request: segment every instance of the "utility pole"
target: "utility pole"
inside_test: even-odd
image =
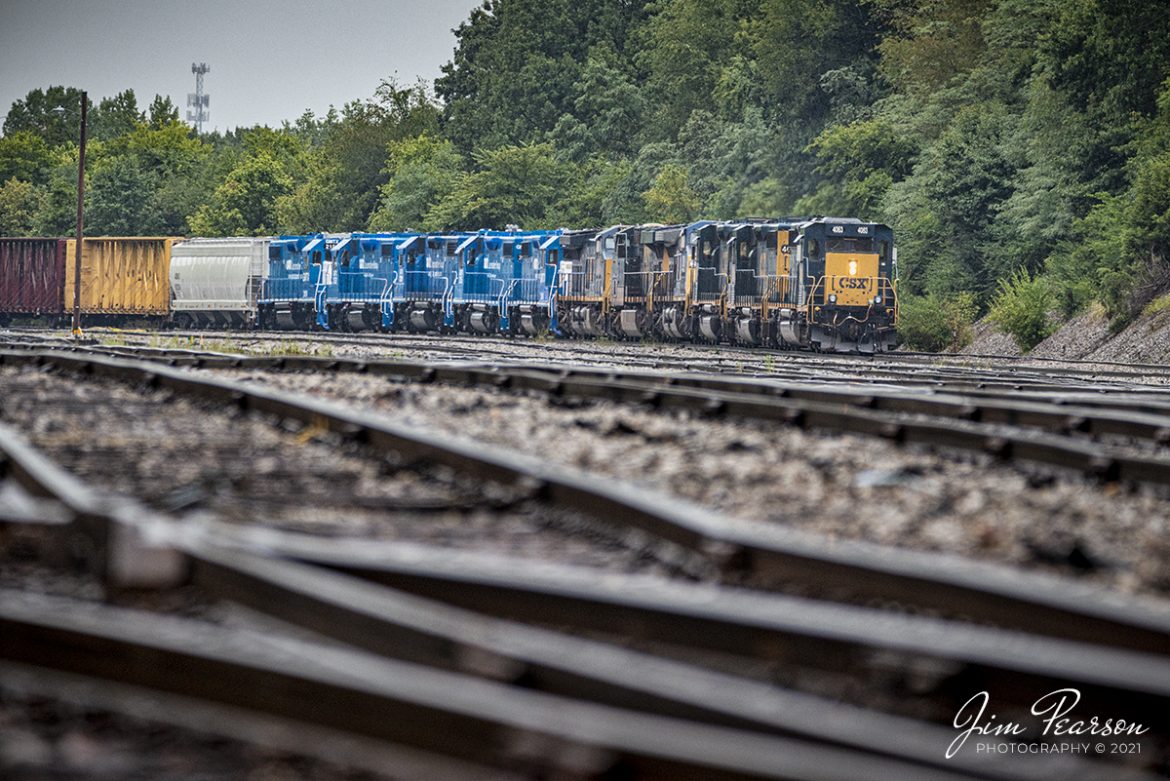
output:
[[[75,252],[74,288],[72,331],[74,337],[78,338],[82,335],[81,326],[81,274],[84,218],[85,163],[87,116],[87,92],[81,91],[81,109],[79,151],[78,191],[77,210]]]
[[[192,72],[196,78],[196,92],[188,94],[188,107],[194,109],[187,112],[187,120],[193,122],[197,133],[202,134],[203,123],[209,119],[209,95],[204,94],[203,85],[203,76],[211,70],[206,63],[192,63]]]

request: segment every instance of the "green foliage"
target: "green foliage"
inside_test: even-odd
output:
[[[293,191],[279,205],[280,224],[293,231],[331,230],[339,226],[361,226],[367,224],[377,204],[379,189],[387,183],[386,163],[387,147],[390,142],[426,133],[437,134],[438,111],[424,85],[404,89],[390,80],[380,86],[374,101],[354,101],[343,107],[339,117],[326,117],[319,142],[308,150],[302,162],[305,174]],[[292,140],[290,134],[281,134],[283,140]]]
[[[198,235],[215,236],[246,235],[262,235],[273,233],[276,227],[276,202],[279,197],[288,193],[291,188],[291,182],[280,162],[266,151],[247,157],[229,173],[223,183],[215,191],[209,203],[201,207],[190,219],[191,230]]]
[[[1013,338],[1022,351],[1027,352],[1053,333],[1055,327],[1049,315],[1055,303],[1047,281],[1040,277],[1034,277],[1025,270],[1018,270],[1010,277],[1000,281],[997,294],[990,307],[989,318]]]
[[[568,180],[574,184],[563,190],[562,195],[550,209],[546,219],[546,225],[567,227],[600,226],[621,223],[631,224],[644,221],[643,208],[641,196],[629,188],[629,181],[633,173],[633,164],[628,161],[611,161],[595,156],[573,170]]]
[[[912,94],[926,94],[940,89],[968,70],[979,61],[985,47],[982,29],[983,18],[993,0],[941,0],[934,2],[919,0],[872,0],[872,4],[888,26],[889,31],[878,46],[881,56],[881,72],[889,82]]]
[[[151,103],[148,110],[148,123],[151,128],[158,129],[168,125],[179,123],[180,119],[179,111],[172,101],[169,96],[163,96],[156,94]]]
[[[443,229],[505,228],[509,223],[525,228],[535,228],[544,224],[551,205],[568,183],[551,144],[540,144],[502,147],[477,154],[475,158],[479,170],[461,177],[453,189],[430,212],[427,221],[430,226]]]
[[[50,148],[41,137],[32,131],[22,130],[0,137],[0,181],[6,181],[11,178],[42,184],[46,182],[54,160]]]
[[[815,139],[810,147],[818,162],[817,170],[827,178],[817,194],[799,203],[797,210],[806,213],[852,215],[867,218],[879,217],[883,199],[892,184],[905,178],[911,172],[917,152],[916,147],[886,121],[874,118],[843,125],[830,126]]]
[[[683,166],[674,163],[664,166],[655,178],[653,184],[644,194],[647,212],[655,216],[654,220],[666,223],[684,223],[692,221],[697,215],[700,204],[699,197],[689,183],[688,172]]]
[[[1143,308],[1142,313],[1145,316],[1156,316],[1170,311],[1170,295],[1162,295],[1152,301]]]
[[[5,137],[25,130],[39,136],[50,148],[79,141],[79,132],[81,108],[81,89],[52,86],[45,90],[35,89],[29,92],[24,99],[18,99],[11,106],[5,119],[3,130]]]
[[[951,298],[945,298],[936,294],[924,296],[904,295],[900,298],[898,329],[903,344],[906,348],[931,352],[958,351],[970,344],[972,337],[972,324],[978,310],[974,296],[969,293],[961,293]]]
[[[1040,298],[1067,314],[1100,304],[1117,328],[1170,288],[1170,17],[1158,4],[1095,0],[485,0],[456,31],[457,49],[433,88],[385,80],[372,97],[315,115],[309,111],[278,128],[241,128],[195,136],[168,97],[155,96],[144,113],[129,89],[91,106],[88,203],[90,228],[100,232],[217,234],[280,231],[570,226],[803,214],[857,216],[893,225],[898,242],[904,333],[920,347],[953,348],[969,337],[969,322],[994,299],[999,312]],[[80,91],[52,86],[30,92],[10,108],[0,142],[3,231],[60,234],[73,230]],[[1042,329],[1015,326],[1029,342]]]
[[[86,218],[86,226],[89,233],[101,235],[133,235],[144,221],[145,211],[153,188],[150,173],[141,168],[135,158],[128,156],[120,156],[101,160],[88,172]]]
[[[78,165],[77,148],[59,149],[54,156],[54,164],[50,171],[44,194],[36,219],[36,234],[46,236],[70,235],[76,228],[76,220]]]
[[[144,116],[138,109],[136,97],[132,89],[128,89],[112,97],[102,99],[94,109],[89,121],[91,137],[97,140],[110,140],[131,132],[144,120]]]
[[[596,46],[613,50],[618,55],[611,59],[628,73],[633,73],[627,42],[640,46],[639,23],[644,13],[642,0],[615,2],[611,0],[488,0],[456,29],[457,46],[452,61],[443,67],[443,75],[435,81],[435,91],[444,103],[444,132],[466,157],[476,150],[541,141],[568,114],[587,124],[594,107],[576,104],[582,97],[579,85],[587,78],[604,87],[598,97],[605,105],[613,101],[612,92],[622,92],[621,79],[595,69],[587,77],[585,63]],[[637,129],[629,127],[623,136]]]
[[[35,235],[36,222],[38,213],[43,207],[44,194],[32,183],[11,177],[0,186],[0,236],[26,236]]]
[[[377,210],[371,215],[368,228],[372,231],[401,231],[432,224],[428,217],[441,201],[451,195],[463,177],[461,158],[450,141],[425,134],[399,141],[392,141],[388,146],[388,159],[384,170],[388,179],[380,190],[381,199]]]

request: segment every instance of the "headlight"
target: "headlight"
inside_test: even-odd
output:
[[[882,302],[882,298],[880,294],[876,296],[875,296],[872,302],[876,305],[880,305]]]
[[[835,294],[830,294],[828,298],[828,302],[832,304],[832,303],[836,303],[837,298]]]

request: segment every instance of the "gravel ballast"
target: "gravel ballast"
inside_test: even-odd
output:
[[[947,552],[1087,577],[1125,591],[1170,593],[1170,545],[1166,545],[1169,501],[1156,490],[1097,484],[1052,470],[999,463],[986,456],[908,448],[870,437],[809,432],[777,424],[710,420],[681,412],[664,413],[626,405],[550,400],[544,395],[442,385],[409,385],[374,377],[321,374],[287,374],[234,371],[214,374],[337,400],[358,408],[374,408],[395,421],[526,453],[699,503],[731,522],[736,518],[766,521],[815,532],[832,539],[862,539],[883,544]]]

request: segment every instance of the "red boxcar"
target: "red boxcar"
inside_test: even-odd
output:
[[[0,238],[0,318],[13,314],[36,314],[59,315],[63,313],[66,241],[62,238]]]

